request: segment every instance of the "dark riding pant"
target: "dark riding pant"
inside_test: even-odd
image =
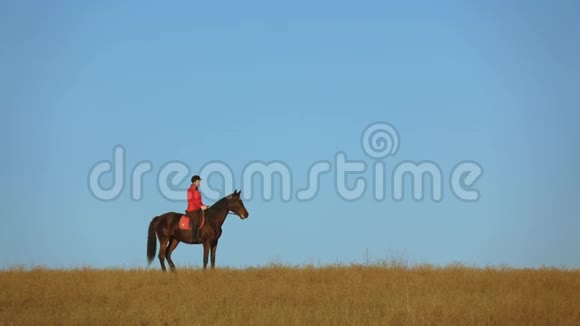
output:
[[[199,231],[198,233],[199,224],[201,220],[202,216],[201,215],[202,209],[197,209],[199,210],[189,211],[186,210],[186,215],[191,218],[190,219],[190,224],[192,228],[192,241],[195,242],[199,241],[198,236]]]

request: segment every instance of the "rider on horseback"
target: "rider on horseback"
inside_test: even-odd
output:
[[[187,192],[188,208],[187,206],[186,215],[190,217],[191,224],[193,232],[193,236],[192,241],[195,242],[199,241],[198,236],[198,221],[201,221],[202,217],[201,212],[208,208],[202,201],[201,193],[198,188],[201,182],[201,178],[197,175],[194,175],[191,179],[191,185]]]

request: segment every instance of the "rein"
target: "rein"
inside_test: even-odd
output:
[[[231,211],[229,209],[227,215],[235,215],[237,214]],[[213,206],[208,206],[206,210],[210,208],[211,207]]]

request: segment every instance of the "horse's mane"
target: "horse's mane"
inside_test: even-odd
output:
[[[222,198],[215,203],[209,207],[208,211],[211,210],[213,211],[212,208],[220,208],[226,204],[228,200],[231,195],[229,195],[227,196]],[[214,215],[215,214],[211,214],[212,218]]]

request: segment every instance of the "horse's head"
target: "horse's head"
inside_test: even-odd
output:
[[[228,201],[228,209],[237,215],[242,219],[246,219],[249,215],[249,214],[244,205],[240,196],[241,191],[236,191],[227,197]]]

